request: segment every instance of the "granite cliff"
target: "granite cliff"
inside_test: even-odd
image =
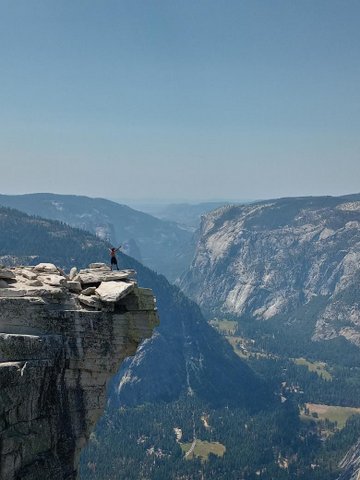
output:
[[[51,480],[75,480],[79,454],[104,406],[108,380],[118,369],[123,360],[130,355],[134,355],[140,342],[152,335],[153,329],[158,323],[155,301],[151,290],[138,287],[134,279],[135,271],[112,272],[105,264],[94,264],[78,272],[74,268],[68,276],[52,264],[40,264],[33,267],[0,268],[0,472],[0,480]]]
[[[185,293],[197,302],[208,317],[230,318],[238,321],[238,335],[245,331],[260,345],[279,355],[320,359],[332,365],[341,364],[354,369],[358,367],[357,357],[360,344],[360,194],[339,197],[320,197],[288,198],[264,201],[241,206],[227,206],[216,210],[203,217],[195,256],[189,271],[182,277],[181,286]],[[344,469],[338,480],[358,480],[360,473],[360,444],[358,441],[348,452],[339,466]],[[354,397],[353,405],[358,407],[358,401]]]
[[[342,460],[339,466],[344,469],[342,473],[338,478],[338,480],[358,480],[360,477],[360,439],[349,451]]]
[[[210,213],[203,218],[197,250],[191,267],[182,279],[181,286],[185,293],[195,300],[209,316],[222,316],[250,320],[270,320],[282,317],[283,322],[295,322],[301,309],[307,308],[313,318],[312,335],[313,340],[328,340],[341,337],[360,347],[360,309],[359,304],[360,256],[360,194],[341,197],[315,197],[272,200],[241,206],[227,206]]]

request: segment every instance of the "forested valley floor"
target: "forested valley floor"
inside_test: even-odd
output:
[[[276,398],[275,406],[253,413],[241,408],[226,407],[215,409],[198,400],[195,395],[184,395],[175,402],[140,405],[136,407],[108,410],[95,431],[82,457],[80,478],[84,480],[147,479],[222,479],[335,480],[340,474],[339,463],[346,452],[358,439],[360,432],[360,368],[352,366],[359,365],[360,355],[357,348],[346,348],[347,355],[339,355],[338,340],[325,348],[319,344],[309,350],[309,357],[295,355],[303,350],[300,337],[297,350],[290,342],[287,347],[274,341],[274,326],[242,324],[232,321],[215,319],[210,322],[232,345],[236,353],[248,363],[270,386]]]

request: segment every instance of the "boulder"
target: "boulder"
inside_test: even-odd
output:
[[[34,267],[34,271],[39,272],[50,273],[54,273],[58,274],[59,273],[57,268],[54,264],[50,263],[40,263]]]
[[[0,279],[13,279],[15,278],[15,274],[11,270],[4,268],[0,268]]]
[[[81,294],[84,295],[88,296],[93,295],[95,294],[96,288],[97,287],[89,287],[81,291]]]
[[[97,309],[100,309],[101,307],[101,303],[96,295],[88,296],[87,296],[80,294],[78,297],[79,301],[84,305]]]
[[[81,284],[80,282],[73,280],[71,280],[67,282],[67,286],[70,291],[76,293],[80,293],[82,289]]]
[[[76,276],[78,272],[76,267],[72,267],[69,274],[69,279],[73,281]]]
[[[135,283],[133,282],[106,281],[101,283],[99,287],[96,289],[96,293],[102,302],[110,303],[108,302],[114,303],[130,293],[134,288]]]

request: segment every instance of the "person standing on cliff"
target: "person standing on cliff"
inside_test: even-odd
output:
[[[121,245],[117,248],[113,247],[109,249],[110,256],[111,260],[111,270],[113,270],[113,266],[116,266],[116,269],[119,270],[118,263],[116,255],[116,252],[120,250],[121,246]]]

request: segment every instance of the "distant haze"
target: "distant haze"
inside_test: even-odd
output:
[[[303,195],[338,195],[360,191],[360,28],[360,2],[353,0],[286,1],[234,0],[223,2],[212,0],[189,1],[87,0],[52,2],[44,0],[5,1],[0,6],[0,56],[1,60],[0,101],[0,192],[7,194],[31,192],[58,192],[134,200],[147,198],[170,202],[249,198],[255,199]]]

